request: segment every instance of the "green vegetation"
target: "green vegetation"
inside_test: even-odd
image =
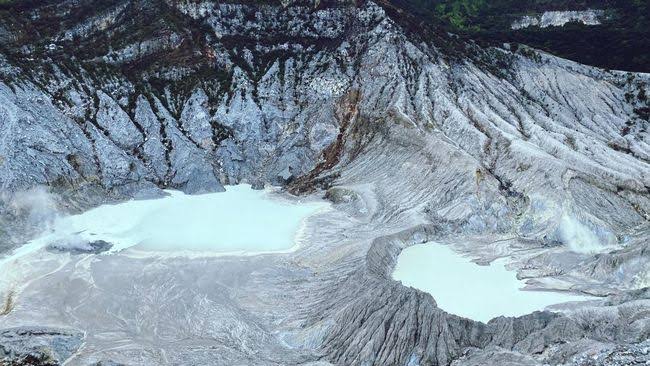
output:
[[[453,26],[460,29],[468,29],[468,20],[475,18],[481,10],[485,8],[486,4],[484,0],[458,0],[454,1],[447,1],[441,2],[435,6],[435,13],[440,17],[448,22]],[[471,29],[476,29],[476,26],[472,26]]]
[[[646,0],[391,0],[397,6],[406,8],[426,23],[445,28],[452,32],[492,44],[499,44],[505,42],[523,43],[572,60],[605,68],[650,72],[650,55],[647,51],[650,47],[650,1]],[[568,24],[563,27],[531,28],[514,31],[510,29],[512,22],[522,16],[555,10],[581,10],[588,9],[605,9],[606,19],[601,26],[587,26],[580,24]]]

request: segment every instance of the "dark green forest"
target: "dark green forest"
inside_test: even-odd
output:
[[[424,22],[443,27],[452,32],[487,43],[498,44],[505,42],[523,43],[575,61],[608,69],[650,72],[650,0],[391,0],[394,5],[407,8]],[[562,27],[537,28],[533,27],[522,30],[510,30],[512,21],[524,15],[556,10],[583,10],[588,8],[605,10],[605,19],[602,25],[594,26],[587,26],[580,24],[568,24]]]

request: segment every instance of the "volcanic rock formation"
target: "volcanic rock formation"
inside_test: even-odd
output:
[[[47,185],[58,207],[71,213],[117,199],[155,196],[168,187],[194,193],[222,190],[227,184],[280,185],[293,194],[328,197],[336,208],[308,220],[302,247],[295,253],[247,257],[152,259],[117,253],[92,262],[85,256],[66,257],[59,272],[41,277],[17,293],[4,294],[6,305],[0,316],[0,355],[10,364],[34,360],[32,343],[41,341],[54,362],[147,364],[476,365],[591,364],[594,353],[622,360],[627,349],[641,363],[650,333],[650,146],[646,74],[606,71],[560,59],[524,46],[488,48],[425,25],[388,1],[244,1],[70,0],[14,4],[19,13],[0,16],[0,186],[4,192],[0,235],[5,245],[18,246],[40,225],[19,203],[20,191]],[[433,297],[392,280],[391,272],[401,248],[435,239],[483,262],[506,256],[530,288],[580,292],[601,298],[557,313],[539,312],[516,318],[496,318],[486,324],[452,315],[437,307]],[[58,283],[75,283],[73,294],[49,291]],[[23,327],[27,320],[50,327],[43,331]]]

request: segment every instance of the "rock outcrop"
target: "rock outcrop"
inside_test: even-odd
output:
[[[53,252],[63,253],[66,252],[74,255],[83,254],[98,254],[107,251],[111,249],[113,245],[110,243],[103,240],[96,240],[98,241],[87,242],[67,241],[53,243],[47,246],[46,249]]]
[[[589,9],[590,10],[578,11],[548,11],[538,15],[529,16],[531,15],[524,16],[512,23],[511,28],[515,30],[531,27],[539,27],[541,28],[563,26],[568,23],[575,22],[587,25],[597,25],[601,24],[600,19],[604,17],[604,11]]]
[[[66,360],[80,347],[84,336],[81,332],[74,330],[61,329],[41,327],[22,327],[6,329],[0,332],[0,360],[3,365],[49,365],[53,366],[62,364]]]

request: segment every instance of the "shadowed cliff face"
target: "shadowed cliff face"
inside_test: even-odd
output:
[[[56,327],[64,325],[86,332],[48,330],[48,338],[64,337],[74,348],[80,336],[96,352],[82,351],[72,357],[79,365],[109,359],[127,363],[135,358],[152,365],[190,359],[201,365],[217,358],[222,364],[312,364],[410,365],[488,364],[502,360],[520,364],[569,363],[590,352],[607,352],[616,344],[633,345],[648,337],[647,301],[650,165],[646,88],[649,75],[604,71],[560,59],[525,47],[484,48],[422,24],[395,3],[336,1],[233,2],[143,1],[22,2],[0,12],[0,185],[9,203],[30,187],[45,186],[55,194],[52,202],[70,212],[93,206],[104,200],[156,196],[165,187],[196,193],[223,190],[222,185],[243,182],[280,185],[297,194],[324,194],[336,204],[333,212],[316,217],[308,226],[303,249],[285,256],[189,262],[161,260],[151,267],[145,259],[121,255],[101,257],[94,266],[59,263],[67,270],[35,281],[8,302],[26,304],[1,319],[3,329],[22,325],[28,317]],[[431,240],[442,241],[482,262],[506,256],[532,289],[571,290],[610,298],[564,314],[538,313],[518,318],[498,318],[485,325],[437,309],[434,298],[392,280],[390,274],[402,247]],[[1,233],[17,245],[36,224],[3,203]],[[68,283],[68,274],[82,282],[72,295],[48,292],[56,279]],[[78,313],[64,311],[52,320],[38,298],[46,295],[49,309],[76,304]],[[120,317],[119,325],[90,315],[104,306]],[[130,334],[128,352],[116,352],[114,334]],[[209,338],[199,353],[183,341]],[[183,287],[185,295],[167,299],[168,290]],[[18,343],[17,354],[32,352],[27,343]],[[140,296],[153,288],[159,301]],[[191,267],[201,269],[201,274],[179,271]],[[183,329],[176,336],[164,329]]]

